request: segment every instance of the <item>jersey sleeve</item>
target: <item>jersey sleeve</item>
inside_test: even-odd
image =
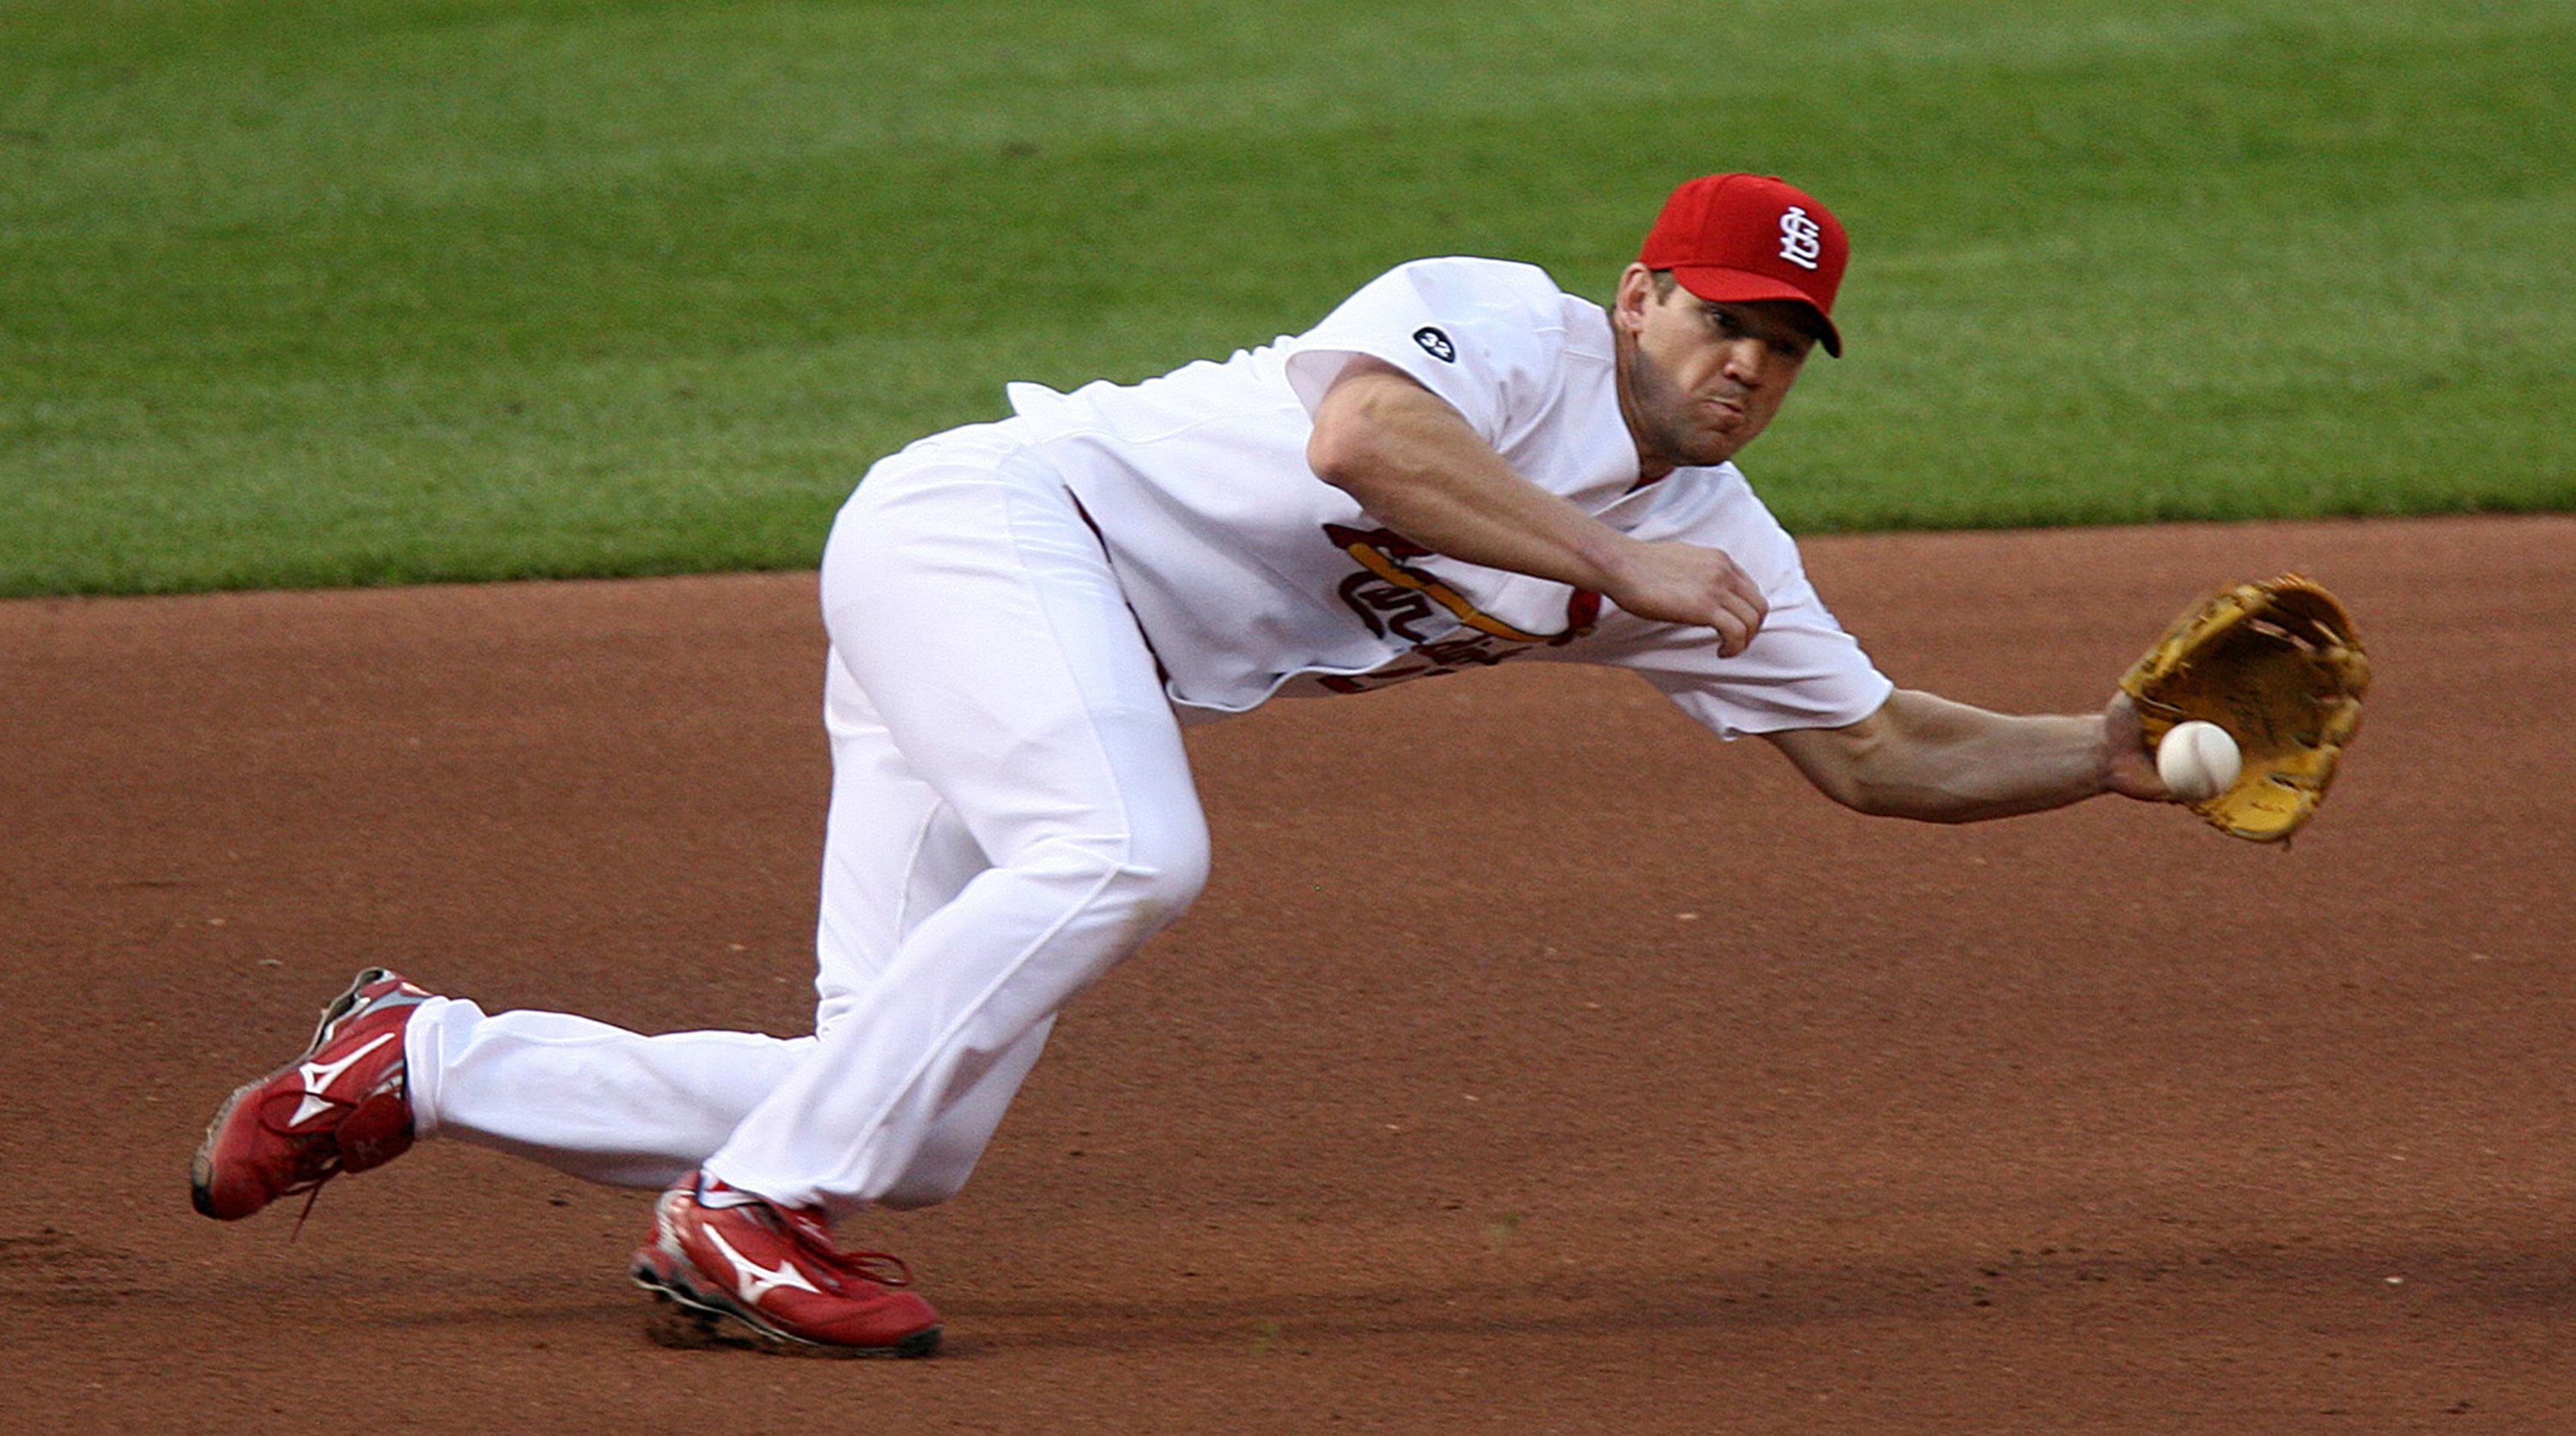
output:
[[[1311,330],[1281,345],[1289,383],[1310,415],[1353,357],[1363,355],[1397,367],[1454,407],[1485,442],[1502,449],[1552,401],[1561,383],[1564,340],[1561,291],[1535,266],[1495,260],[1445,257],[1403,264],[1360,289]]]
[[[1630,663],[1692,719],[1725,739],[1805,728],[1839,728],[1871,716],[1886,702],[1894,687],[1802,579],[1789,591],[1770,594],[1771,609],[1756,640],[1734,659],[1720,658],[1713,638],[1641,656]]]
[[[1725,550],[1759,586],[1769,607],[1762,629],[1741,654],[1725,658],[1713,630],[1644,621],[1622,614],[1604,622],[1591,654],[1567,653],[1636,670],[1699,724],[1727,739],[1795,729],[1844,727],[1876,713],[1895,688],[1821,599],[1805,572],[1795,540],[1773,517],[1731,464],[1716,470],[1684,471],[1630,500],[1646,512],[1621,526],[1640,540],[1682,540]]]

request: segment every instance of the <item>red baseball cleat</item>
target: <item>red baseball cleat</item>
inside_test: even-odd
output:
[[[408,1151],[414,1137],[405,1077],[404,1032],[413,1013],[432,994],[392,972],[369,967],[323,1012],[310,1047],[298,1061],[237,1089],[215,1114],[192,1164],[192,1200],[197,1212],[222,1221],[247,1217],[282,1196],[313,1192],[335,1175],[377,1167]]]
[[[926,1357],[936,1351],[940,1340],[939,1315],[924,1299],[906,1290],[910,1276],[902,1261],[884,1253],[838,1250],[821,1212],[755,1201],[731,1206],[703,1206],[701,1195],[729,1189],[699,1173],[666,1190],[656,1202],[654,1237],[635,1254],[632,1279],[662,1303],[647,1334],[668,1346],[746,1345],[778,1355]]]

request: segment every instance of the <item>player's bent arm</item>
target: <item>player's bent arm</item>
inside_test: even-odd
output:
[[[1726,654],[1739,653],[1758,631],[1767,607],[1758,586],[1720,550],[1681,543],[1646,543],[1630,538],[1517,472],[1451,405],[1390,364],[1355,357],[1317,405],[1308,461],[1316,476],[1352,494],[1369,513],[1409,539],[1449,557],[1598,591],[1627,611],[1648,619],[1714,628]]]
[[[1766,735],[1816,787],[1838,802],[1865,814],[1950,823],[1972,822],[2052,809],[2110,792],[2146,799],[2165,798],[2126,695],[2116,696],[2101,715],[2003,715],[1919,691],[1897,690],[1875,714],[1845,728],[1799,730]]]

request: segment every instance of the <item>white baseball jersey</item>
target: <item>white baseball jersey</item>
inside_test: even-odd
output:
[[[1177,705],[1221,713],[1245,711],[1268,698],[1354,691],[1526,657],[1614,664],[1637,669],[1699,721],[1724,736],[1853,723],[1875,711],[1893,689],[1812,591],[1793,542],[1732,464],[1684,469],[1641,487],[1636,451],[1617,404],[1611,322],[1601,306],[1564,293],[1536,266],[1471,257],[1408,262],[1367,285],[1307,333],[1129,386],[1094,382],[1066,396],[1030,383],[1010,386],[1016,421],[1094,521]],[[1759,638],[1741,655],[1724,659],[1712,630],[1638,620],[1566,585],[1430,554],[1388,530],[1306,464],[1312,410],[1347,363],[1360,354],[1397,366],[1447,402],[1522,474],[1638,539],[1678,539],[1724,550],[1761,586],[1771,610]]]

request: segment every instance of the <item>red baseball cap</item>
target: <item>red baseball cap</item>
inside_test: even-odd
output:
[[[1822,345],[1830,355],[1840,356],[1842,342],[1829,314],[1848,260],[1848,239],[1840,222],[1811,196],[1777,178],[1739,173],[1705,176],[1686,181],[1672,193],[1642,247],[1639,260],[1650,269],[1672,271],[1678,284],[1710,302],[1797,301],[1809,305],[1823,325]]]

